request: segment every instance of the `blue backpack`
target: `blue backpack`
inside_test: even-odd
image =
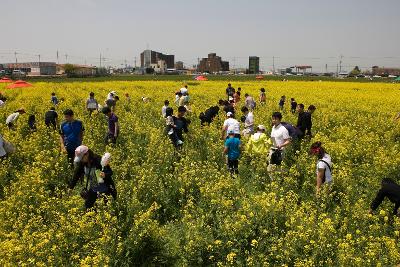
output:
[[[282,125],[288,130],[289,134],[289,136],[293,139],[297,139],[300,134],[299,130],[296,127],[289,123],[285,122],[281,122]]]

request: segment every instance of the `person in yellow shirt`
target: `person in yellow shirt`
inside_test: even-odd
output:
[[[269,151],[270,148],[272,144],[270,139],[265,133],[265,126],[261,125],[260,124],[257,128],[257,132],[252,135],[251,136],[247,144],[247,151],[249,155],[268,155]]]

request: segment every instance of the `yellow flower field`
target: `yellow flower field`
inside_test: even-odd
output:
[[[313,104],[318,108],[313,115],[313,141],[321,141],[334,162],[334,184],[330,192],[324,190],[318,199],[315,194],[315,159],[308,155],[309,142],[304,144],[288,174],[280,175],[271,180],[268,175],[266,158],[252,159],[244,153],[239,164],[239,179],[231,179],[222,156],[223,143],[219,138],[224,117],[222,113],[210,126],[200,127],[199,114],[225,96],[226,81],[188,81],[192,111],[187,117],[192,121],[181,152],[177,152],[163,134],[165,122],[161,115],[161,108],[165,99],[169,99],[174,109],[174,93],[182,86],[182,82],[170,81],[111,82],[93,82],[35,83],[33,88],[7,89],[1,84],[0,89],[9,100],[0,111],[0,133],[17,147],[16,153],[0,163],[0,266],[201,266],[392,266],[400,263],[400,219],[390,216],[393,206],[388,200],[384,202],[375,215],[368,214],[369,206],[380,186],[381,178],[392,177],[400,182],[400,122],[394,122],[393,118],[400,109],[400,85],[379,83],[249,81],[231,83],[235,88],[242,87],[242,104],[246,91],[258,99],[259,89],[264,86],[267,92],[267,104],[256,108],[255,117],[256,124],[264,124],[270,133],[270,115],[277,110],[280,96],[292,97],[306,106]],[[79,195],[81,183],[71,192],[67,192],[67,183],[72,174],[64,154],[59,153],[59,133],[47,129],[44,124],[44,114],[50,107],[50,92],[66,100],[56,107],[61,118],[63,109],[72,108],[85,127],[84,143],[100,155],[107,151],[111,153],[118,198],[105,205],[98,199],[96,211],[85,212],[83,202]],[[102,103],[111,90],[117,91],[121,99],[117,104],[116,112],[121,123],[121,134],[116,146],[105,147],[103,139],[107,128],[107,121],[102,113],[89,117],[84,108],[89,92],[93,91],[97,100]],[[5,124],[6,117],[21,106],[28,112],[19,118],[16,132],[10,132]],[[36,114],[38,131],[30,134],[27,123],[29,114]],[[298,117],[290,113],[290,104],[287,100],[283,120],[295,124]],[[130,93],[131,104],[125,100],[124,93]],[[148,104],[141,101],[142,96],[151,97]]]

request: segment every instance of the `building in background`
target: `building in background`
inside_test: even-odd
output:
[[[154,71],[154,73],[161,74],[165,74],[167,70],[167,65],[165,60],[160,60],[155,64],[150,64],[150,69],[151,67]]]
[[[200,62],[198,66],[198,71],[202,73],[217,73],[222,72],[229,71],[229,62],[227,61],[222,61],[221,57],[217,56],[216,53],[210,53],[207,58],[203,58]]]
[[[164,60],[167,66],[167,68],[171,68],[171,69],[175,67],[175,56],[173,55],[164,54],[162,53],[150,50],[145,50],[140,54],[141,66],[143,68],[150,68],[152,63],[153,64],[158,64],[159,60]]]
[[[175,69],[178,70],[183,70],[184,69],[184,65],[182,61],[177,61],[175,64]]]
[[[376,66],[373,66],[372,69],[372,75],[387,76],[391,75],[394,76],[400,76],[400,68],[388,68]]]
[[[55,75],[56,73],[56,63],[54,62],[28,62],[24,63],[8,63],[2,64],[5,71],[11,73],[18,71],[25,73],[25,74],[30,76],[51,75]]]
[[[56,66],[56,74],[59,75],[68,75],[72,76],[81,77],[93,76],[97,74],[97,68],[92,66],[85,65],[71,64],[59,64],[57,65]]]
[[[259,67],[259,57],[255,56],[250,56],[249,59],[249,74],[258,74],[260,70]]]

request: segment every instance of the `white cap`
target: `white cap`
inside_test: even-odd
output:
[[[264,130],[265,132],[266,129],[264,125],[258,125],[257,129],[262,130]]]
[[[116,91],[111,91],[110,93],[114,95],[117,95]]]
[[[82,159],[83,155],[87,153],[89,149],[88,148],[87,146],[83,145],[79,146],[75,149],[75,156],[74,161],[75,163],[79,163]]]
[[[111,154],[107,152],[102,156],[101,161],[101,166],[103,167],[109,164],[109,162],[111,159]]]
[[[232,112],[228,112],[226,113],[227,117],[229,117],[233,116],[233,113]]]
[[[229,96],[229,101],[233,100],[233,97],[231,96]]]

